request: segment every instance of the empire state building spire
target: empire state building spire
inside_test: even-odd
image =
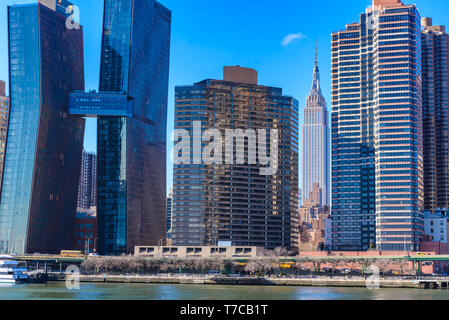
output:
[[[318,63],[317,46],[317,42],[315,45],[315,64],[313,74],[313,78],[312,91],[314,91],[321,92],[320,83],[320,77]]]
[[[326,106],[326,102],[322,94],[320,84],[320,76],[318,64],[317,45],[316,43],[315,48],[315,63],[313,73],[313,77],[312,88],[310,92],[306,102],[308,107],[324,107]]]

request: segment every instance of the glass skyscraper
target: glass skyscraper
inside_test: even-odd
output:
[[[167,233],[171,230],[172,226],[173,205],[173,189],[170,189],[169,195],[167,196],[166,205],[166,229]]]
[[[98,204],[97,208],[98,222],[98,250],[100,254],[111,255],[133,252],[136,245],[156,245],[166,239],[166,134],[171,18],[171,12],[155,0],[105,0],[100,75],[99,93],[73,93],[71,101],[71,113],[97,117]]]
[[[190,133],[192,147],[191,162],[174,164],[174,175],[172,234],[173,245],[182,246],[195,246],[216,245],[223,243],[238,246],[258,246],[273,249],[277,247],[291,247],[292,220],[298,219],[298,103],[294,98],[283,95],[282,89],[257,85],[257,70],[238,67],[224,67],[224,80],[205,80],[190,86],[178,86],[175,90],[175,129]],[[201,160],[201,148],[208,144],[204,141],[194,139],[194,122],[201,123],[203,130],[215,129],[224,135],[227,130],[241,129],[244,136],[240,142],[236,139],[238,145],[244,149],[244,161],[218,164],[195,160],[198,156]],[[256,148],[256,142],[250,139],[247,129],[264,130],[278,129],[279,133],[278,143],[279,147],[277,158],[278,170],[272,175],[260,175],[261,164],[250,163],[248,154],[251,147]],[[222,152],[227,157],[237,154],[237,150],[232,143],[233,151]],[[226,140],[223,136],[223,147]]]
[[[419,13],[414,5],[405,5],[399,0],[374,0],[371,8],[361,15],[360,22],[347,25],[345,30],[332,34],[332,224],[333,232],[332,249],[337,250],[367,250],[372,247],[385,251],[418,250],[423,234],[423,162],[422,115],[421,23]]]
[[[67,14],[66,9],[72,5],[66,1],[49,0],[29,5],[8,6],[10,107],[9,129],[7,140],[0,210],[0,252],[12,254],[35,253],[56,253],[65,248],[71,248],[72,244],[71,234],[72,222],[76,212],[77,193],[84,134],[84,119],[68,115],[69,93],[75,90],[84,90],[83,37],[82,27],[70,29],[66,27]]]

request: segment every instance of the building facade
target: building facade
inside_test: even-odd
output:
[[[39,253],[59,253],[61,249],[70,248],[72,244],[71,230],[76,211],[78,185],[84,134],[85,120],[68,114],[69,93],[75,90],[84,90],[83,27],[69,29],[65,26],[69,15],[65,11],[72,5],[67,1],[48,0],[28,5],[8,6],[10,110],[9,128],[7,139],[0,209],[0,252],[10,254]]]
[[[329,165],[329,137],[328,112],[326,106],[326,102],[322,94],[320,84],[320,78],[317,55],[315,53],[315,65],[313,73],[313,79],[312,88],[307,98],[304,110],[303,139],[303,148],[302,161],[303,167],[302,178],[303,180],[302,189],[304,200],[309,198],[315,183],[319,183],[322,190],[322,198],[319,203],[325,205],[330,205]]]
[[[157,1],[151,0],[104,0],[104,12],[99,93],[85,93],[77,92],[71,95],[71,104],[70,109],[73,114],[97,117],[97,162],[98,190],[97,194],[98,232],[98,252],[103,255],[116,255],[133,252],[136,245],[157,245],[166,239],[166,131],[171,23],[171,12]]]
[[[96,249],[98,239],[97,232],[97,218],[96,213],[94,209],[84,209],[78,208],[75,218],[73,226],[73,238],[74,240],[72,248],[74,250],[81,251],[87,254],[94,252],[97,252],[97,247]]]
[[[423,236],[423,152],[422,129],[422,81],[421,58],[421,19],[415,5],[405,5],[399,0],[374,0],[371,8],[361,15],[360,22],[347,25],[346,30],[332,34],[332,207],[333,239],[332,246],[334,250],[363,251],[373,248],[385,251],[419,250],[419,244]]]
[[[170,246],[144,247],[140,246],[135,248],[135,256],[140,257],[163,258],[194,259],[194,258],[211,259],[221,259],[244,258],[254,258],[266,256],[267,252],[263,247],[238,247],[234,246],[230,247],[210,246],[197,246],[193,247],[183,246]]]
[[[449,62],[448,64],[449,37],[444,26],[433,26],[431,18],[423,18],[422,45],[423,89],[423,127],[424,173],[424,206],[425,210],[432,211],[443,208],[449,209],[449,103],[448,99],[449,89]]]
[[[97,159],[96,154],[85,152],[83,149],[82,160],[80,178],[79,184],[78,195],[78,203],[77,207],[83,209],[89,209],[96,206],[97,200],[96,194],[97,190]]]
[[[176,86],[175,109],[175,128],[178,133],[191,137],[183,142],[191,152],[186,161],[174,164],[174,187],[172,232],[173,246],[203,246],[216,245],[220,242],[227,242],[236,246],[255,246],[273,249],[281,246],[291,248],[291,225],[298,213],[298,104],[294,98],[283,95],[280,88],[268,87],[257,84],[257,70],[236,67],[224,67],[224,80],[206,80],[190,86]],[[273,157],[277,170],[268,174],[262,172],[267,165],[249,155],[257,152],[260,161],[264,155],[263,144],[267,147],[264,153]],[[210,136],[201,138],[201,129],[210,134],[209,129],[214,129],[219,148],[214,150],[215,161],[208,161],[210,153]],[[278,139],[273,139],[273,130],[277,130]],[[278,150],[272,150],[276,143]]]
[[[6,142],[8,125],[9,113],[9,99],[6,95],[5,90],[5,82],[0,80],[0,187],[2,182],[3,174],[3,170]]]
[[[293,248],[300,252],[303,251],[323,251],[326,247],[326,220],[328,220],[330,216],[330,207],[322,204],[322,189],[320,188],[318,183],[315,183],[309,199],[306,200],[299,210],[299,231],[297,239],[293,243]]]
[[[172,229],[172,225],[173,207],[173,189],[171,188],[168,197],[167,195],[166,210],[166,225],[167,223],[166,229],[167,233]]]
[[[449,218],[447,215],[447,211],[434,211],[436,212],[425,211],[424,216],[424,220],[425,236],[429,237],[429,240],[433,242],[440,242],[448,245],[448,232],[449,224],[448,222]]]

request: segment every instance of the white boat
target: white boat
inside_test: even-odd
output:
[[[28,279],[27,271],[26,268],[19,268],[19,263],[11,256],[4,255],[0,255],[0,284],[13,284],[19,282],[26,282]]]

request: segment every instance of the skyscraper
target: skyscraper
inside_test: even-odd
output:
[[[167,223],[166,229],[167,233],[171,230],[172,226],[173,207],[173,189],[171,188],[168,197],[167,195],[166,212],[166,225]]]
[[[319,186],[322,190],[322,197],[320,205],[330,205],[329,186],[329,137],[328,114],[326,106],[326,102],[322,94],[320,84],[320,77],[318,65],[317,52],[315,52],[315,65],[313,73],[313,79],[312,88],[306,100],[306,108],[304,108],[303,143],[303,153],[302,157],[303,169],[302,177],[303,181],[302,191],[305,200],[309,199],[315,183],[319,183]]]
[[[5,90],[5,82],[0,80],[0,187],[2,181],[4,160],[6,144],[7,133],[9,114],[9,99],[6,95]]]
[[[334,250],[365,250],[376,247],[380,250],[419,250],[419,243],[423,234],[423,169],[422,118],[421,25],[420,17],[415,5],[405,5],[399,0],[373,0],[373,6],[360,16],[360,22],[347,25],[346,30],[332,34],[332,209],[333,241],[332,246]]]
[[[83,149],[82,158],[81,171],[79,183],[78,194],[78,208],[89,209],[97,206],[97,195],[96,197],[97,189],[97,159],[96,154],[85,152]]]
[[[98,250],[100,254],[109,255],[133,252],[136,245],[156,245],[166,238],[166,132],[171,20],[171,12],[155,0],[105,0],[100,73],[99,93],[73,93],[70,110],[74,114],[97,117],[98,205]]]
[[[423,134],[424,156],[424,209],[434,212],[435,210],[444,208],[449,209],[449,112],[448,108],[449,80],[449,62],[448,64],[449,37],[444,26],[432,26],[432,18],[423,18],[422,23],[424,27],[422,34],[422,54],[423,76]]]
[[[173,235],[173,244],[191,246],[216,245],[222,242],[238,246],[259,246],[268,248],[291,247],[291,221],[298,216],[298,103],[294,98],[283,95],[282,89],[257,85],[257,70],[238,67],[224,67],[224,80],[205,80],[190,86],[176,86],[175,117],[175,129],[191,135],[192,153],[188,158],[191,162],[174,164]],[[222,145],[227,147],[225,151],[213,153],[220,163],[208,162],[206,152],[201,156],[202,148],[206,148],[208,140],[195,137],[197,129],[193,128],[195,123],[199,123],[206,132],[212,129],[223,134]],[[271,129],[278,129],[278,138],[268,144],[267,153],[274,157],[274,162],[278,167],[275,173],[269,175],[261,174],[262,163],[251,162],[250,150],[258,150],[259,161],[263,154],[261,137],[269,141]],[[274,153],[269,150],[277,143],[280,149]],[[259,136],[258,143],[256,139],[257,131]],[[222,161],[221,154],[227,161]],[[235,135],[223,136],[230,133]]]
[[[44,253],[58,253],[62,249],[72,247],[71,230],[72,220],[75,216],[85,120],[68,114],[69,94],[72,90],[84,90],[83,35],[83,27],[67,29],[66,24],[72,4],[67,1],[47,0],[27,5],[8,6],[10,109],[9,129],[6,148],[3,183],[0,208],[0,252],[18,254],[39,252]]]

